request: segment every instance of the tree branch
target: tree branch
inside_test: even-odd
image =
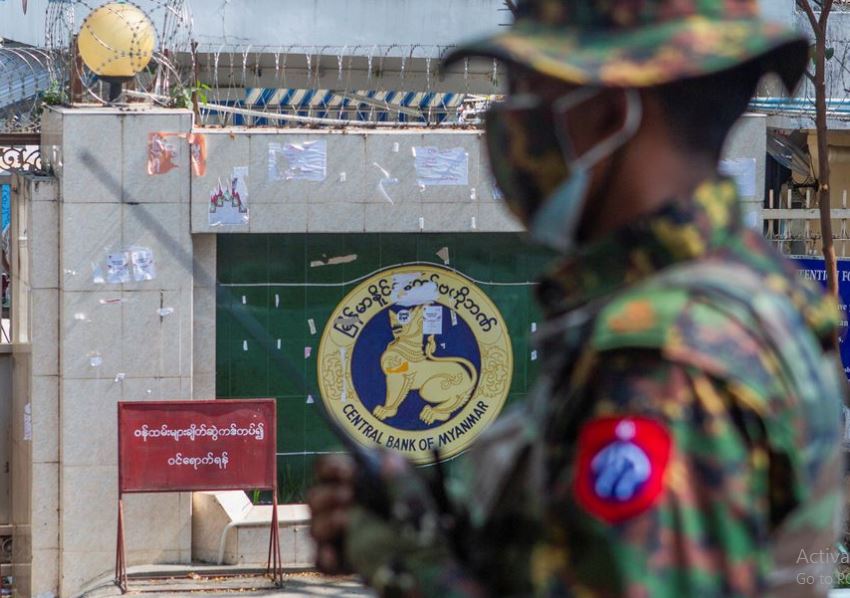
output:
[[[504,4],[513,15],[515,17],[516,17],[518,13],[518,9],[516,3],[512,0],[504,0]]]
[[[826,27],[827,21],[831,11],[833,4],[833,0],[825,0],[822,6],[821,10],[820,19],[819,23],[824,32],[824,36],[826,36]]]
[[[813,9],[808,0],[796,0],[797,5],[806,15],[816,36],[819,28],[819,23]]]

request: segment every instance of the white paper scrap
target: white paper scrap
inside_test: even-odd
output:
[[[275,308],[278,308],[280,303],[280,299],[279,294],[276,293],[275,296]]]
[[[538,354],[536,350],[531,352],[531,361],[536,361],[538,358]]]
[[[308,325],[310,332],[311,335],[315,335],[317,331],[314,319],[310,318],[312,319],[308,319]]]
[[[307,397],[306,404],[314,404],[314,399],[312,395],[308,395]]]
[[[325,180],[327,175],[327,141],[322,139],[297,143],[269,143],[268,180],[273,181],[300,181],[321,182]]]
[[[434,147],[414,147],[414,162],[418,183],[427,186],[447,186],[452,185],[465,186],[469,184],[469,156],[466,150],[462,147],[453,148],[444,150]]]
[[[453,327],[457,326],[457,316],[455,312],[456,311],[450,310],[451,322]]]
[[[443,321],[443,309],[441,305],[429,305],[424,308],[423,335],[442,335],[443,331],[442,323]]]
[[[738,187],[738,192],[742,198],[756,198],[756,182],[757,162],[755,158],[738,158],[721,160],[719,166],[719,170],[720,174],[734,179]]]
[[[280,350],[282,346],[282,341],[279,337],[276,342],[277,345],[277,349]]]
[[[308,346],[305,346],[304,351],[304,358],[307,359],[311,357],[312,353],[312,347]]]
[[[174,313],[175,309],[172,307],[165,307],[158,309],[157,312],[160,317],[165,317]]]
[[[247,340],[243,340],[243,351],[248,351],[248,342]]]
[[[534,333],[537,331],[537,324],[536,322],[532,322],[531,325],[531,332]]]
[[[27,403],[24,407],[23,420],[23,441],[32,441],[32,410],[31,403]]]

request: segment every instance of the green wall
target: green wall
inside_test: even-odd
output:
[[[217,337],[216,342],[216,391],[219,398],[277,398],[278,410],[278,458],[280,501],[299,502],[309,482],[312,461],[318,453],[338,450],[338,444],[307,397],[320,401],[315,369],[319,342],[329,314],[360,279],[382,268],[413,262],[444,263],[437,253],[444,247],[449,249],[450,266],[473,280],[498,307],[508,325],[512,339],[515,363],[509,402],[523,400],[536,373],[529,343],[532,324],[541,318],[533,299],[533,282],[552,257],[540,250],[528,247],[520,235],[471,233],[463,234],[366,234],[218,235]],[[341,265],[310,266],[315,262],[356,254],[357,260]],[[310,319],[315,323],[315,335],[310,331]]]

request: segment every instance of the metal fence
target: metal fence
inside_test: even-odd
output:
[[[808,191],[799,200],[790,190],[781,197],[771,192],[768,198],[768,208],[763,210],[764,235],[782,254],[798,256],[822,256],[822,234],[820,224],[820,212],[817,207],[813,207],[812,192]],[[848,190],[841,193],[841,207],[831,209],[833,236],[836,256],[843,258],[850,257],[850,209],[848,209]]]

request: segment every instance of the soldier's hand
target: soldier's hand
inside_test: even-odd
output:
[[[315,484],[308,494],[307,502],[311,512],[311,533],[317,545],[317,568],[322,572],[328,574],[338,574],[350,572],[344,558],[344,544],[349,522],[350,510],[354,503],[354,481],[356,473],[356,465],[350,457],[342,455],[333,455],[320,458],[315,465]]]

